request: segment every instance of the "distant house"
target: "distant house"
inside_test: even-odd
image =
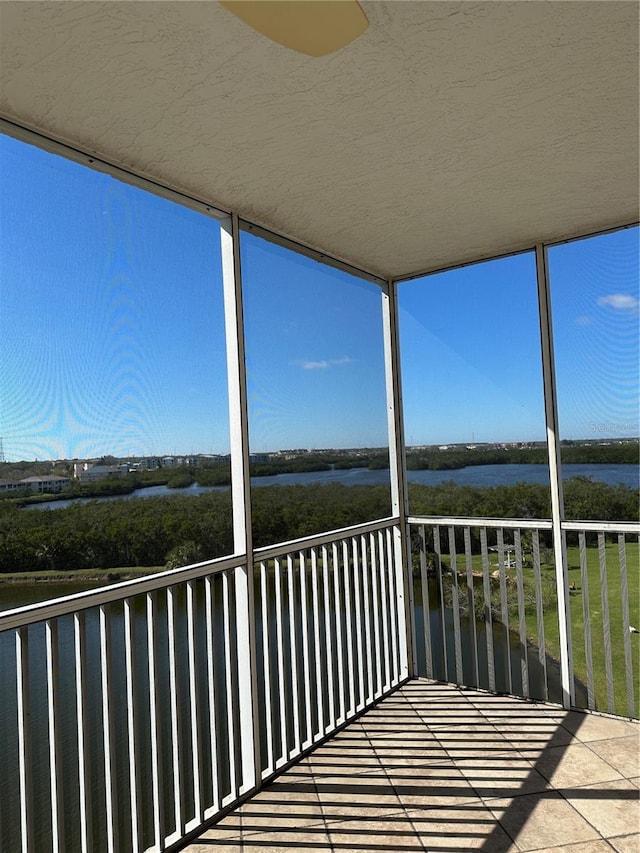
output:
[[[7,480],[0,480],[0,493],[4,492],[21,490],[27,487],[23,483]]]
[[[70,478],[51,475],[44,475],[40,476],[33,476],[22,479],[17,485],[18,488],[30,488],[33,493],[57,493],[61,491],[69,484]]]
[[[116,477],[123,477],[127,475],[129,470],[126,464],[118,465],[94,465],[80,472],[80,481],[83,483],[95,482],[101,480]]]
[[[222,465],[230,462],[230,454],[223,455],[213,454],[203,454],[199,457],[206,460],[208,465]],[[191,464],[197,464],[198,460],[197,458],[193,458]]]

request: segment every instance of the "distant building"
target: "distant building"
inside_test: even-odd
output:
[[[33,493],[57,493],[61,491],[70,483],[70,478],[51,475],[44,475],[40,476],[33,476],[22,479],[17,483],[18,488],[30,488]]]
[[[26,487],[23,483],[7,480],[0,480],[0,492],[17,491],[26,488]]]
[[[80,472],[79,480],[83,483],[87,483],[115,477],[125,477],[128,473],[128,465],[124,464],[110,466],[106,465],[94,465]]]
[[[192,457],[190,464],[197,465],[200,459],[205,460],[209,466],[228,464],[230,461],[230,454],[223,455],[217,454],[201,454],[197,457]]]

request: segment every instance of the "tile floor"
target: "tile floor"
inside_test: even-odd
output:
[[[186,848],[187,853],[212,853],[219,850],[240,853],[335,853],[427,851],[438,853],[533,851],[540,853],[640,853],[640,728],[637,723],[578,713],[418,679],[408,683],[310,754]]]

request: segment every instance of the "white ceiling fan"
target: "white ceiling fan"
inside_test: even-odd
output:
[[[221,5],[259,33],[286,47],[314,57],[327,55],[345,46],[361,35],[368,28],[368,20],[357,0],[220,0]]]

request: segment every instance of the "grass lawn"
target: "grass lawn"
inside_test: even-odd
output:
[[[46,581],[66,581],[99,580],[107,582],[114,580],[125,580],[140,576],[151,574],[165,570],[167,566],[136,567],[123,567],[115,569],[94,569],[61,571],[51,570],[42,570],[27,572],[0,573],[0,583],[9,582],[24,583]]]
[[[584,602],[588,605],[590,627],[594,701],[596,710],[627,716],[640,717],[640,634],[628,632],[630,625],[640,629],[640,557],[638,541],[625,543],[629,616],[627,621],[623,611],[618,541],[605,544],[606,580],[610,633],[609,637],[613,695],[609,697],[607,686],[607,665],[598,545],[593,543],[586,550],[586,591],[583,587],[578,546],[567,548],[570,585],[576,587],[570,591],[571,627],[574,671],[576,679],[588,686]],[[546,653],[556,660],[560,660],[560,649],[554,563],[545,561],[541,566],[544,636]],[[534,574],[530,565],[525,565],[523,573],[526,631],[530,640],[538,646],[535,584]],[[510,630],[518,632],[518,601],[515,569],[508,569],[507,599]],[[472,556],[472,565],[476,580],[474,593],[476,613],[481,613],[484,607],[484,594],[479,576],[482,572],[482,558],[480,554]],[[457,556],[461,608],[466,609],[465,558],[463,554]],[[633,689],[633,714],[627,693],[625,642],[630,646]],[[491,596],[494,618],[499,620],[501,611],[500,586],[496,577],[491,580]],[[497,568],[497,557],[493,552],[490,556],[490,572],[495,575]],[[450,605],[450,576],[445,575],[445,598]],[[449,568],[450,562],[446,552],[442,559],[443,570]]]
[[[613,678],[613,702],[616,714],[629,715],[627,694],[624,644],[627,637],[631,646],[635,715],[639,716],[640,702],[638,677],[640,666],[640,634],[629,633],[629,625],[640,629],[640,572],[639,547],[637,542],[626,542],[626,554],[629,618],[627,623],[623,613],[618,548],[618,543],[607,543],[605,547],[607,594],[609,613],[611,655]],[[584,605],[587,600],[591,634],[595,700],[598,710],[608,711],[605,642],[598,547],[586,548],[588,598],[586,598],[581,578],[579,551],[578,547],[568,547],[569,584],[575,584],[576,590],[570,593],[572,640],[575,675],[587,684]],[[557,643],[558,629],[555,614],[545,613],[545,633]]]

